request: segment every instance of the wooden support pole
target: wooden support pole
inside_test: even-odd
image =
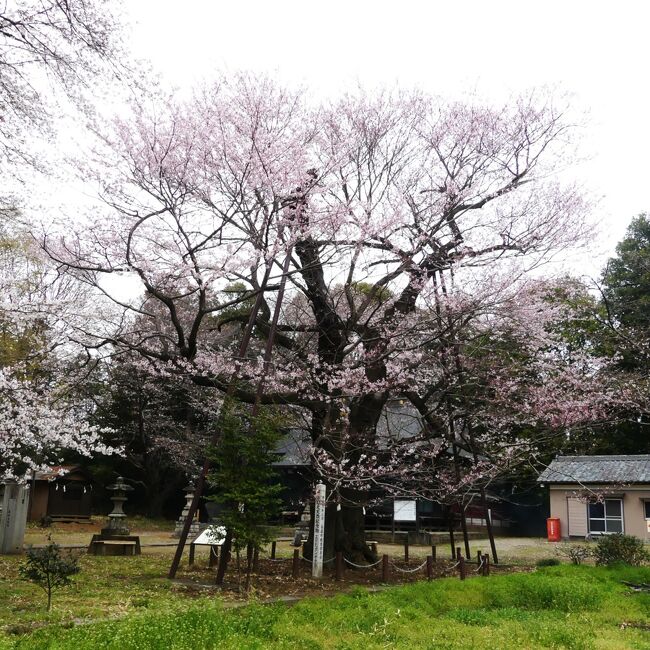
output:
[[[462,555],[461,547],[456,547],[456,560],[458,561],[461,559]]]
[[[449,531],[451,551],[451,556],[453,560],[456,556],[455,549],[454,523],[453,517],[453,513],[449,507]]]
[[[300,551],[297,547],[296,549],[294,549],[292,564],[292,576],[295,580],[299,577],[300,569]]]
[[[459,555],[459,560],[458,558],[459,566],[459,575],[461,580],[465,580],[466,576],[466,571],[465,558],[461,555]]]
[[[407,565],[409,562],[409,541],[408,532],[406,535],[406,539],[404,545],[404,560]]]
[[[388,583],[389,579],[389,557],[386,553],[382,557],[382,582]]]
[[[469,538],[468,534],[466,518],[465,513],[465,506],[462,502],[460,505],[461,511],[460,515],[461,519],[461,528],[463,536],[465,551],[465,556],[469,561],[471,558],[471,553],[469,543]]]
[[[485,567],[484,565],[485,576],[489,576],[490,574],[490,556],[491,555],[487,554],[484,557]]]
[[[335,581],[341,581],[343,574],[343,553],[337,550],[335,560]]]
[[[432,562],[435,563],[436,561],[436,554],[437,552],[436,545],[432,545],[431,548],[431,552]]]
[[[482,558],[482,554],[481,550],[478,550],[477,553],[477,566],[480,566],[481,564]]]
[[[194,564],[195,556],[195,546],[192,542],[192,544],[190,544],[189,557],[188,563],[190,566]]]
[[[493,558],[495,564],[498,564],[498,558],[492,523],[490,507],[488,508],[486,492],[484,488],[481,488],[481,499],[484,511],[487,531]]]
[[[426,561],[426,569],[427,579],[430,581],[433,577],[433,557],[431,556],[427,556]]]
[[[271,559],[276,559],[276,549],[277,543],[274,539],[271,544]]]

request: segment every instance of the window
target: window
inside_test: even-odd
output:
[[[644,503],[645,513],[645,519],[650,520],[650,500],[646,500]]]
[[[589,533],[596,534],[623,533],[623,511],[621,499],[605,499],[604,502],[596,502],[588,504],[589,528]],[[650,512],[648,505],[650,502],[646,502],[646,517]]]

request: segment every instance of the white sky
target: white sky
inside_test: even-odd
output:
[[[353,84],[417,86],[433,93],[454,96],[473,90],[495,100],[534,86],[549,84],[573,94],[576,109],[590,112],[582,146],[591,158],[579,166],[575,176],[587,184],[593,197],[603,197],[593,217],[602,221],[602,236],[590,252],[591,273],[597,273],[633,216],[650,208],[650,169],[646,160],[650,150],[648,63],[648,30],[650,23],[650,2],[623,0],[616,3],[573,0],[536,2],[491,0],[446,2],[406,0],[395,2],[360,0],[316,2],[289,0],[186,0],[182,3],[165,0],[137,0],[129,2],[133,54],[146,59],[171,83],[185,89],[218,69],[269,71],[285,82],[305,84],[320,96],[335,95]]]

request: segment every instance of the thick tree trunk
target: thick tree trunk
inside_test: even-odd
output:
[[[368,497],[367,493],[347,488],[340,488],[335,498],[339,503],[331,503],[326,507],[325,526],[324,561],[334,560],[336,552],[342,552],[345,559],[356,564],[373,563],[377,558],[366,542],[365,527],[364,504]],[[375,445],[376,426],[385,403],[387,396],[374,394],[361,397],[350,404],[349,426],[346,438],[354,446],[350,449],[343,449],[343,436],[337,434],[336,428],[331,423],[336,419],[326,412],[314,413],[312,429],[312,433],[315,444],[319,444],[331,454],[339,458],[345,455],[356,462],[364,447]],[[312,559],[313,530],[314,518],[312,504],[309,541],[305,549],[305,554],[308,559]],[[329,430],[325,431],[324,422],[329,423]],[[333,496],[328,488],[328,500]]]
[[[325,515],[325,533],[323,557],[324,566],[334,566],[335,557],[337,552],[342,552],[345,559],[356,564],[363,564],[375,562],[377,558],[366,542],[365,527],[365,521],[363,506],[349,505],[342,506],[333,503],[326,506]],[[314,509],[312,504],[309,539],[304,548],[304,554],[307,559],[313,559],[313,541]]]

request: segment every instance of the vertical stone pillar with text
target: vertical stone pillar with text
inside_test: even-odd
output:
[[[29,501],[29,487],[15,482],[7,482],[4,487],[4,493],[1,506],[2,510],[0,516],[0,554],[19,554],[23,552],[23,547]]]
[[[312,577],[321,578],[323,570],[323,555],[324,547],[325,525],[326,486],[322,483],[318,483],[315,492],[313,539]]]

